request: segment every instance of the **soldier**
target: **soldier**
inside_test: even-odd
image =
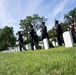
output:
[[[63,34],[60,24],[59,25],[58,20],[55,20],[54,32],[58,42],[59,46],[63,45],[61,44],[64,43],[62,37],[62,32]]]
[[[47,38],[49,42],[49,46],[51,47],[55,47],[53,45],[49,40],[49,36],[47,32],[47,27],[45,26],[45,22],[42,22],[42,27],[41,25],[42,31],[41,29],[42,36],[42,40],[46,38]]]
[[[48,38],[47,27],[45,26],[45,22],[42,22],[42,27],[41,25],[42,29],[41,31],[42,35],[42,40],[46,38]]]
[[[72,20],[70,29],[73,34],[74,32],[74,20]]]
[[[21,32],[19,30],[18,35],[18,40],[16,41],[19,41],[19,46],[21,52],[23,47],[24,50],[28,50],[23,46],[23,38]]]
[[[74,21],[73,19],[69,26],[69,31],[71,31],[74,43],[76,43],[75,31],[74,26]]]
[[[38,37],[35,31],[34,30],[32,25],[30,25],[29,29],[30,39],[31,49],[34,50],[34,44],[38,50],[39,48],[40,50],[40,46],[38,44]]]

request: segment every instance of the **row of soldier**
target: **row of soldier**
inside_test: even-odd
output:
[[[32,50],[34,50],[34,44],[36,48],[37,49],[41,49],[41,48],[38,43],[40,43],[38,41],[38,37],[36,33],[33,28],[33,25],[29,25],[29,29],[30,39],[30,45]],[[55,23],[54,30],[55,36],[57,39],[58,45],[61,46],[62,46],[63,43],[64,45],[63,35],[62,37],[63,32],[61,26],[58,22],[58,20],[56,20]],[[49,47],[54,47],[52,43],[51,42],[50,40],[49,42],[49,36],[47,32],[47,28],[45,24],[45,22],[42,22],[41,28],[41,32],[42,40],[46,39],[47,38],[48,39]],[[76,43],[76,39],[74,27],[74,21],[73,19],[71,23],[69,23],[68,28],[67,30],[71,31],[74,42]],[[19,33],[19,37],[17,41],[19,41],[19,44],[20,50],[21,52],[23,47],[24,50],[28,50],[23,46],[23,40],[21,32],[19,31],[18,35]]]
[[[64,43],[63,36],[62,37],[63,31],[59,23],[58,24],[58,20],[55,21],[54,32],[56,37],[59,45],[59,46],[63,45],[61,44]],[[76,23],[75,25],[74,20],[73,20],[69,23],[67,31],[70,31],[71,32],[74,43],[76,43],[76,27],[75,29]]]

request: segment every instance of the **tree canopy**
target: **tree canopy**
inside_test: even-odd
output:
[[[76,15],[76,6],[75,8],[66,14],[64,16],[65,21],[67,22],[71,22],[71,20],[74,20]]]
[[[16,37],[14,36],[13,27],[10,27],[6,26],[2,29],[0,29],[0,50],[2,50],[6,49],[10,46],[13,47],[14,46],[16,41]]]

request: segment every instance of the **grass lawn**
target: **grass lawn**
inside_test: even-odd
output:
[[[63,46],[59,47],[52,48],[48,50],[39,50],[31,51],[33,50],[18,52],[0,52],[0,75],[76,75],[76,47],[70,48],[66,48]]]

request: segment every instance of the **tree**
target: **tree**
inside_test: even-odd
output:
[[[76,6],[74,9],[69,12],[69,13],[64,15],[64,18],[66,22],[71,22],[71,20],[74,20],[76,13]]]
[[[13,27],[10,27],[6,26],[2,29],[0,29],[0,50],[3,50],[8,48],[9,46],[12,47],[15,45],[16,39],[16,38],[13,33]]]
[[[55,37],[54,36],[54,29],[52,27],[52,29],[48,31],[49,38]]]
[[[48,19],[44,19],[46,18],[42,16],[41,18],[38,14],[34,14],[33,16],[27,16],[24,20],[20,20],[20,28],[22,29],[23,33],[24,36],[28,37],[28,28],[30,24],[32,24],[36,32],[37,32],[40,27],[42,21],[46,21]]]
[[[63,32],[67,31],[68,27],[68,23],[62,23],[60,24]]]

